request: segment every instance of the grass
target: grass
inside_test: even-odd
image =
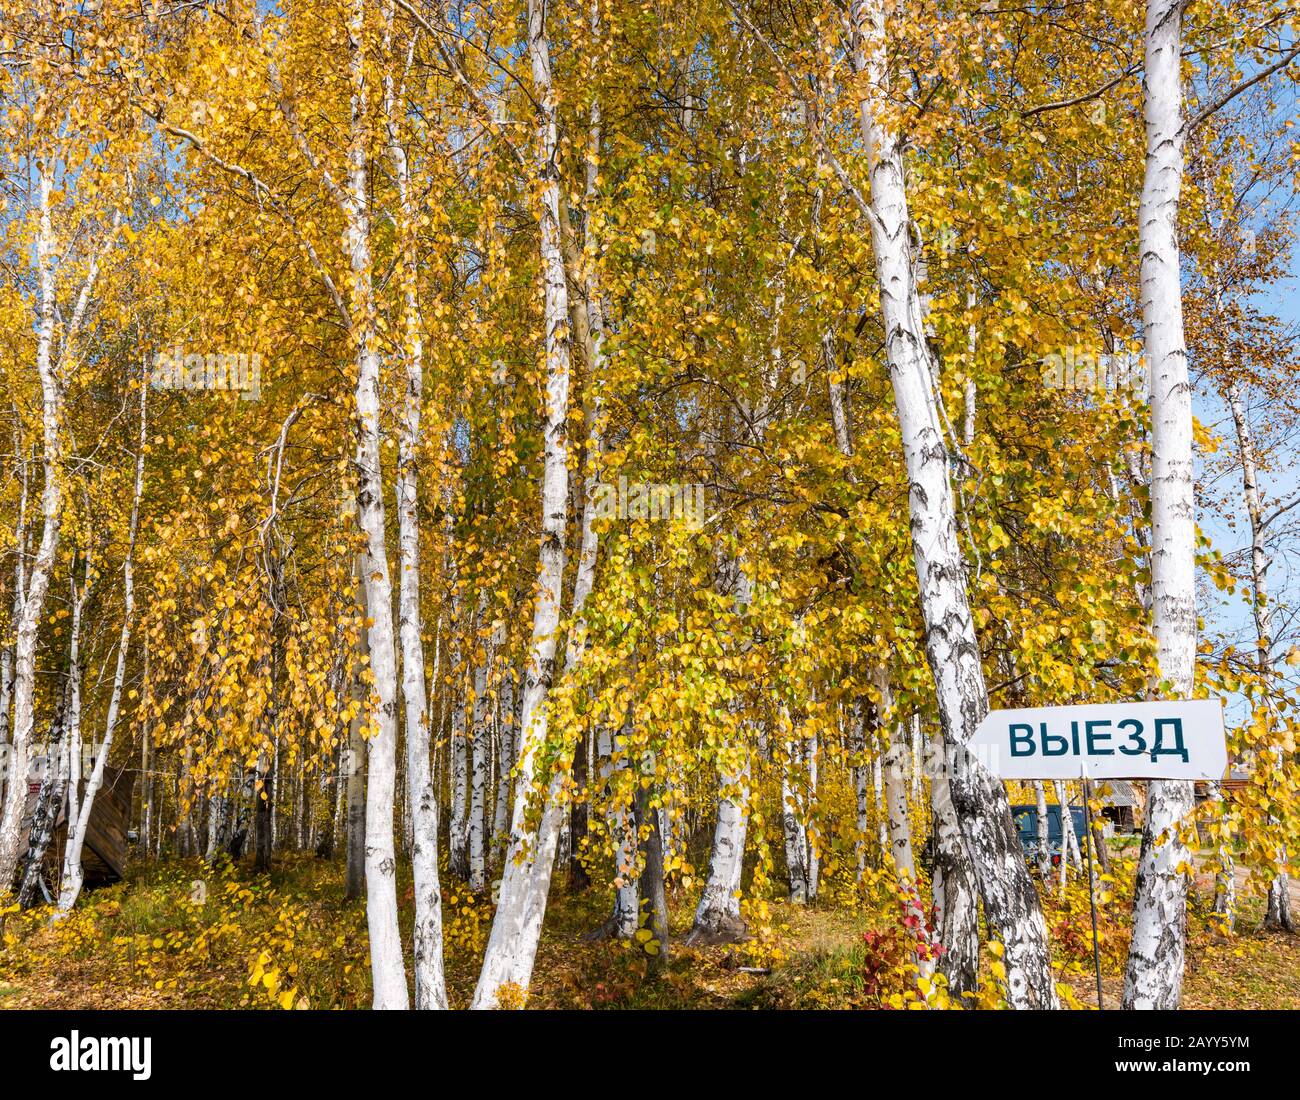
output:
[[[364,906],[344,898],[342,865],[305,856],[284,856],[270,875],[255,875],[245,866],[184,861],[133,867],[124,883],[88,894],[71,918],[51,927],[47,910],[0,915],[0,1008],[360,1008],[370,1001]],[[607,918],[611,899],[606,886],[571,893],[561,881],[553,889],[528,1001],[535,1008],[882,1008],[915,1000],[914,941],[902,927],[897,896],[883,874],[861,893],[828,881],[825,898],[807,907],[776,900],[745,903],[752,937],[746,944],[690,949],[679,943],[692,918],[691,896],[670,890],[673,941],[667,960],[654,960],[635,942],[591,942],[587,935]],[[1300,1006],[1300,938],[1259,931],[1262,901],[1245,895],[1235,936],[1224,939],[1211,927],[1208,890],[1202,886],[1190,907],[1184,1003],[1187,1008],[1292,1008]],[[1045,906],[1061,988],[1067,1002],[1090,1008],[1095,1001],[1087,897],[1081,883],[1072,883],[1063,900],[1052,890]],[[472,994],[491,918],[490,903],[451,883],[444,887],[445,966],[452,1005],[465,1007]],[[1120,859],[1115,880],[1106,882],[1100,921],[1104,992],[1109,1006],[1118,1004],[1127,937],[1131,865]],[[985,959],[980,1005],[998,1004],[997,958]],[[408,936],[412,902],[408,870],[399,871],[399,897]]]

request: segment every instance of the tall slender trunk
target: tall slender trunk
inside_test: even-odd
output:
[[[1265,541],[1263,507],[1259,490],[1255,441],[1238,381],[1234,379],[1228,383],[1227,394],[1236,432],[1243,482],[1243,490],[1251,532],[1251,570],[1252,608],[1256,637],[1257,664],[1261,673],[1266,675],[1272,672],[1272,609],[1269,597],[1267,574],[1271,561]],[[1294,931],[1285,848],[1278,851],[1278,871],[1269,882],[1263,926],[1267,929]],[[1280,770],[1283,760],[1283,748],[1276,746],[1272,749],[1275,765]],[[1226,866],[1226,878],[1232,879],[1232,866]],[[1225,843],[1221,851],[1231,854]]]
[[[637,831],[632,808],[620,801],[610,810],[610,823],[611,831],[616,840],[616,872],[614,906],[611,922],[612,934],[620,938],[632,937],[637,929],[640,910],[640,893],[638,880],[633,873],[637,849]],[[612,750],[606,772],[626,772],[629,767],[626,729],[612,736]],[[609,736],[602,730],[602,737]]]
[[[739,898],[748,820],[751,763],[748,748],[742,745],[739,758],[726,761],[720,766],[717,813],[710,854],[708,876],[696,909],[692,926],[685,940],[686,945],[734,942],[744,939],[748,931],[741,916]],[[732,560],[729,564],[734,605],[738,615],[746,615],[752,599],[752,585],[740,562]]]
[[[254,867],[256,871],[270,872],[277,833],[276,798],[280,777],[280,759],[278,729],[283,679],[285,621],[283,612],[285,595],[282,562],[277,548],[268,547],[266,555],[271,570],[270,597],[272,608],[270,662],[270,687],[264,719],[267,727],[267,737],[274,745],[269,755],[265,747],[258,755],[254,776],[253,792],[254,812]]]
[[[424,387],[423,344],[417,292],[415,225],[418,215],[411,193],[408,160],[399,125],[401,110],[392,70],[394,8],[386,7],[385,54],[390,66],[384,80],[384,113],[388,154],[397,188],[402,246],[401,276],[402,360],[404,371],[404,396],[398,443],[398,466],[395,490],[398,519],[399,559],[399,638],[405,725],[407,798],[410,809],[410,844],[415,910],[413,947],[416,1009],[446,1009],[447,999],[443,966],[443,937],[438,861],[438,807],[429,758],[430,732],[421,623],[421,576],[419,504],[419,448]]]
[[[534,827],[528,819],[539,753],[547,741],[547,698],[553,679],[565,554],[565,533],[568,491],[568,441],[566,425],[569,401],[570,363],[568,291],[561,243],[558,106],[553,84],[543,0],[528,0],[528,49],[538,110],[538,178],[541,186],[540,251],[545,290],[546,415],[542,496],[542,525],[537,598],[525,679],[517,789],[511,827],[511,841],[496,912],[472,1006],[483,1010],[498,1007],[503,986],[512,986],[520,996],[528,988],[548,895],[560,822],[557,785],[562,771],[546,785],[541,821]]]
[[[146,715],[143,719],[141,739],[141,817],[138,838],[139,851],[146,860],[151,856],[150,840],[155,815],[154,803],[153,748],[147,702],[150,679],[150,647],[146,633],[144,650],[143,691],[146,701]]]
[[[815,731],[803,740],[804,757],[807,780],[807,796],[804,802],[806,854],[805,866],[807,875],[808,900],[815,900],[818,896],[820,876],[820,844],[818,794],[819,739]]]
[[[1079,848],[1068,803],[1068,793],[1066,785],[1063,781],[1054,781],[1054,788],[1057,799],[1061,831],[1061,838],[1059,856],[1059,887],[1062,898],[1064,896],[1068,880],[1068,868],[1072,863],[1079,864],[1077,859]]]
[[[82,602],[74,593],[68,671],[61,700],[57,707],[49,739],[45,769],[29,831],[28,848],[17,898],[19,905],[25,909],[33,907],[45,898],[44,863],[69,787],[74,767],[79,769],[80,759],[71,755],[74,749],[79,753],[80,741],[78,736],[74,747],[73,732],[80,722],[80,666],[79,649]]]
[[[490,740],[488,678],[493,659],[490,645],[486,657],[476,665],[474,677],[474,697],[470,744],[470,792],[467,828],[468,844],[468,884],[471,891],[483,892],[487,884],[487,864],[486,823]]]
[[[871,770],[872,774],[873,799],[876,812],[877,826],[877,842],[879,858],[882,863],[889,848],[889,840],[883,771],[884,747],[880,736],[878,723],[873,721],[872,754]]]
[[[1151,585],[1153,623],[1160,675],[1174,698],[1189,698],[1195,685],[1196,621],[1192,408],[1183,330],[1177,222],[1183,164],[1183,125],[1181,115],[1181,0],[1148,0],[1145,39],[1144,111],[1146,131],[1146,166],[1138,215],[1144,348],[1152,383],[1151,410],[1153,437],[1150,495],[1152,520]],[[1178,1009],[1184,968],[1187,877],[1182,870],[1190,856],[1178,832],[1194,805],[1190,781],[1153,781],[1149,787],[1134,902],[1133,931],[1123,994],[1124,1008]]]
[[[797,741],[792,739],[785,743],[781,782],[782,822],[789,888],[789,899],[792,903],[803,904],[809,900],[809,878],[807,862],[808,845],[797,771],[800,755],[796,751]]]
[[[620,799],[612,798],[614,789],[624,785],[613,781],[614,774],[628,769],[625,733],[612,734],[608,727],[602,725],[598,737],[599,775],[604,795],[609,802],[606,816],[609,833],[615,848],[613,909],[609,918],[588,937],[593,940],[608,938],[631,938],[637,930],[639,915],[639,889],[636,877],[633,873],[637,849],[636,830],[629,807]]]
[[[465,682],[465,670],[461,668],[463,654],[460,636],[459,597],[452,594],[453,636],[451,651],[452,674],[449,690],[451,710],[451,727],[448,753],[449,759],[451,809],[449,828],[449,872],[464,882],[469,877],[469,746],[466,733],[465,702],[460,690]]]
[[[575,748],[573,771],[574,783],[578,790],[588,792],[584,797],[574,799],[571,805],[568,823],[570,838],[570,849],[568,865],[568,883],[570,891],[579,892],[589,888],[590,878],[583,858],[586,850],[586,840],[589,834],[590,804],[590,791],[592,787],[592,763],[587,751],[588,738],[579,736]]]
[[[951,795],[945,762],[942,730],[935,729],[930,741],[932,759],[929,767],[934,859],[932,877],[933,921],[944,949],[939,960],[939,970],[947,980],[949,992],[955,996],[976,990],[979,958],[978,887]]]
[[[365,554],[357,554],[354,567],[355,599],[362,620],[356,643],[356,666],[353,673],[352,692],[356,711],[349,725],[348,743],[341,755],[346,804],[346,867],[345,898],[358,901],[362,896],[365,880],[366,799],[365,795],[366,743],[363,733],[368,692],[362,678],[363,668],[369,659],[367,593],[364,577]]]
[[[281,772],[281,743],[277,732],[273,732],[269,766],[263,769],[263,762],[259,761],[260,776],[266,796],[266,808],[264,812],[269,826],[266,830],[265,855],[262,849],[263,842],[260,833],[257,838],[256,865],[259,869],[270,870],[272,852],[283,845],[284,829],[281,820],[280,802]],[[272,721],[268,723],[273,731],[277,731],[280,702],[273,679]],[[283,654],[273,654],[272,669],[282,668]]]
[[[603,129],[600,98],[594,94],[589,110],[585,159],[584,212],[585,259],[579,256],[564,197],[561,191],[561,241],[568,283],[581,290],[581,303],[570,300],[570,313],[587,368],[590,399],[585,409],[587,432],[583,457],[582,508],[578,559],[572,599],[577,622],[566,656],[566,664],[573,666],[585,646],[585,625],[581,611],[594,584],[600,538],[594,526],[604,450],[605,312],[597,243],[593,226],[593,211],[599,195],[599,170]],[[590,793],[584,803],[575,802],[570,816],[571,850],[570,880],[575,890],[586,887],[588,875],[580,861],[581,843],[589,828],[591,778],[596,765],[586,739],[575,748],[574,781],[585,785]],[[601,29],[599,0],[590,0],[589,29],[593,41],[600,39]]]
[[[918,945],[916,961],[921,975],[928,978],[934,970],[927,916],[921,895],[912,844],[905,765],[908,750],[907,727],[896,714],[888,668],[878,665],[873,671],[873,679],[880,696],[879,704],[872,704],[877,717],[876,725],[880,735],[888,739],[882,764],[890,860],[903,900],[904,911],[917,935],[925,940],[925,946]]]
[[[56,248],[51,215],[51,184],[48,166],[40,166],[38,183],[39,219],[35,250],[37,273],[37,367],[42,393],[43,472],[41,507],[43,525],[40,543],[26,580],[24,598],[16,626],[14,650],[13,730],[3,811],[0,815],[0,894],[9,889],[17,867],[21,845],[21,826],[25,811],[31,739],[34,723],[37,637],[59,542],[62,502],[62,385],[51,359],[56,309],[54,262]]]
[[[646,901],[645,927],[651,936],[644,949],[651,955],[651,970],[656,971],[662,969],[667,960],[669,941],[669,921],[664,878],[664,854],[659,811],[651,806],[653,788],[641,786],[638,782],[634,805],[634,815],[640,848],[641,868],[639,888]]]
[[[462,881],[469,881],[469,768],[470,764],[467,728],[460,708],[463,701],[457,697],[454,704],[458,711],[453,716],[449,754],[449,770],[451,775],[449,837],[449,874]]]
[[[947,452],[940,427],[931,364],[911,252],[910,227],[901,142],[887,116],[886,24],[884,0],[854,0],[855,63],[869,84],[860,115],[871,179],[872,239],[888,360],[908,475],[912,541],[929,658],[944,739],[951,794],[979,883],[986,917],[1004,943],[1009,1004],[1013,1007],[1045,1008],[1057,1005],[1045,924],[1039,899],[1025,865],[1004,789],[965,748],[989,708],[980,652],[966,590],[964,562],[958,539]]]
[[[908,889],[916,889],[917,877],[912,844],[904,763],[907,745],[904,735],[904,725],[894,713],[894,703],[888,669],[880,666],[873,670],[873,679],[881,698],[876,710],[879,734],[887,740],[882,762],[882,777],[885,800],[885,815],[889,842],[888,851],[899,881]],[[887,720],[893,723],[889,729],[884,728]]]
[[[901,881],[916,886],[916,874],[908,809],[907,787],[904,772],[904,758],[907,750],[900,727],[894,726],[883,764],[890,851],[895,869]]]
[[[11,713],[13,693],[13,652],[11,646],[3,645],[0,649],[0,745],[7,751],[11,737]],[[16,602],[15,607],[21,607]]]
[[[1035,853],[1037,866],[1040,878],[1045,885],[1048,883],[1051,871],[1049,833],[1049,821],[1044,781],[1034,781],[1036,800],[1036,835],[1037,839]]]
[[[910,723],[912,739],[910,765],[911,763],[910,782],[911,799],[919,800],[922,793],[922,786],[924,750],[924,737],[919,713],[913,712]]]
[[[740,912],[739,895],[748,820],[748,803],[750,795],[750,765],[747,753],[737,768],[727,767],[721,770],[716,822],[711,847],[708,878],[696,909],[692,927],[684,942],[688,945],[734,942],[744,939],[747,931]]]
[[[397,731],[397,675],[391,577],[389,567],[380,453],[380,412],[378,331],[370,241],[371,226],[368,187],[369,86],[366,71],[365,0],[348,0],[347,21],[349,54],[350,106],[346,188],[344,194],[344,243],[350,274],[350,311],[356,374],[357,502],[359,523],[366,538],[365,584],[369,619],[370,664],[377,707],[374,715],[375,731],[368,741],[365,837],[365,873],[374,1009],[406,1009],[409,999],[398,920],[394,826]]]
[[[58,907],[61,913],[67,913],[77,901],[84,881],[82,853],[95,799],[101,787],[108,757],[113,745],[125,678],[127,661],[134,623],[135,600],[134,577],[134,559],[144,478],[145,446],[147,435],[147,383],[141,377],[139,425],[132,504],[129,523],[127,548],[123,564],[123,586],[124,596],[123,619],[118,645],[115,669],[105,721],[104,734],[75,817],[69,813]],[[80,737],[80,683],[77,687],[77,736]]]
[[[210,863],[215,857],[221,842],[221,821],[224,800],[220,794],[212,793],[207,796],[207,827],[206,842],[202,857]]]
[[[193,801],[197,787],[192,779],[193,746],[187,743],[183,751],[180,770],[175,786],[178,820],[175,832],[175,852],[178,857],[185,858],[197,852],[197,836],[193,820]],[[223,823],[228,823],[233,812],[232,799],[227,799],[223,806]],[[223,829],[223,841],[228,842],[231,829]]]
[[[869,805],[868,778],[870,767],[867,761],[867,751],[865,729],[864,704],[859,703],[850,712],[850,748],[852,763],[852,777],[855,799],[855,854],[857,877],[860,884],[865,878],[867,867],[867,836],[869,829]]]
[[[515,676],[514,668],[507,657],[501,677],[497,710],[498,747],[497,754],[497,784],[491,845],[493,865],[497,864],[503,853],[509,827],[511,776],[515,764],[516,750]]]

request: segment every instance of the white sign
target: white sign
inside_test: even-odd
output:
[[[1194,780],[1220,780],[1228,767],[1221,700],[1184,700],[1174,701],[1099,704],[992,711],[979,726],[969,745],[971,753],[994,774],[1005,779],[1140,778]]]

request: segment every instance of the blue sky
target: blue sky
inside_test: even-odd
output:
[[[1249,545],[1249,529],[1241,496],[1240,471],[1232,471],[1215,487],[1232,499],[1235,526],[1230,528],[1223,516],[1202,507],[1198,517],[1201,529],[1226,556]],[[1241,647],[1254,645],[1254,630],[1249,609],[1241,599],[1211,590],[1214,594],[1201,608],[1208,634],[1233,637]],[[1300,539],[1283,537],[1272,547],[1273,559],[1268,575],[1272,601],[1283,609],[1300,605]],[[1254,298],[1255,304],[1282,319],[1294,330],[1300,332],[1300,249],[1293,248],[1289,276]],[[1300,455],[1282,449],[1277,467],[1260,475],[1260,488],[1266,502],[1285,502],[1300,492]],[[1195,412],[1199,420],[1223,437],[1223,446],[1235,454],[1236,443],[1231,419],[1222,403],[1198,391]],[[1275,630],[1275,653],[1284,653],[1290,645],[1300,641],[1279,622]],[[1229,700],[1229,720],[1244,719],[1246,710],[1242,698]],[[1285,532],[1285,524],[1279,524],[1277,533]]]

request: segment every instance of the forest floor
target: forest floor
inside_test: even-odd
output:
[[[369,1003],[364,907],[343,897],[342,864],[303,856],[284,856],[270,875],[256,875],[245,866],[177,860],[133,869],[126,882],[88,894],[70,919],[51,927],[48,911],[0,912],[0,1008],[355,1008]],[[588,935],[609,915],[608,887],[573,891],[556,881],[527,1004],[536,1008],[900,1008],[916,980],[909,966],[913,943],[898,918],[898,898],[883,886],[855,892],[831,881],[818,901],[808,907],[775,900],[745,905],[752,938],[744,944],[691,949],[680,944],[693,915],[687,891],[670,891],[673,939],[666,962],[651,959],[636,942],[592,942]],[[1236,934],[1226,938],[1212,926],[1209,883],[1201,880],[1189,908],[1189,946],[1183,1005],[1188,1008],[1300,1008],[1300,936],[1259,931],[1262,899],[1243,890]],[[1063,997],[1073,1007],[1092,1008],[1096,1001],[1086,890],[1072,882],[1063,901],[1053,888],[1046,905]],[[447,980],[452,1004],[463,1007],[470,999],[490,921],[491,903],[453,885],[444,887]],[[1118,1005],[1127,940],[1128,874],[1121,868],[1103,896],[1100,922],[1106,1007]],[[986,982],[976,1006],[997,1005],[996,982]],[[411,896],[407,879],[402,884],[404,916],[410,920]],[[999,969],[991,954],[982,972]]]

